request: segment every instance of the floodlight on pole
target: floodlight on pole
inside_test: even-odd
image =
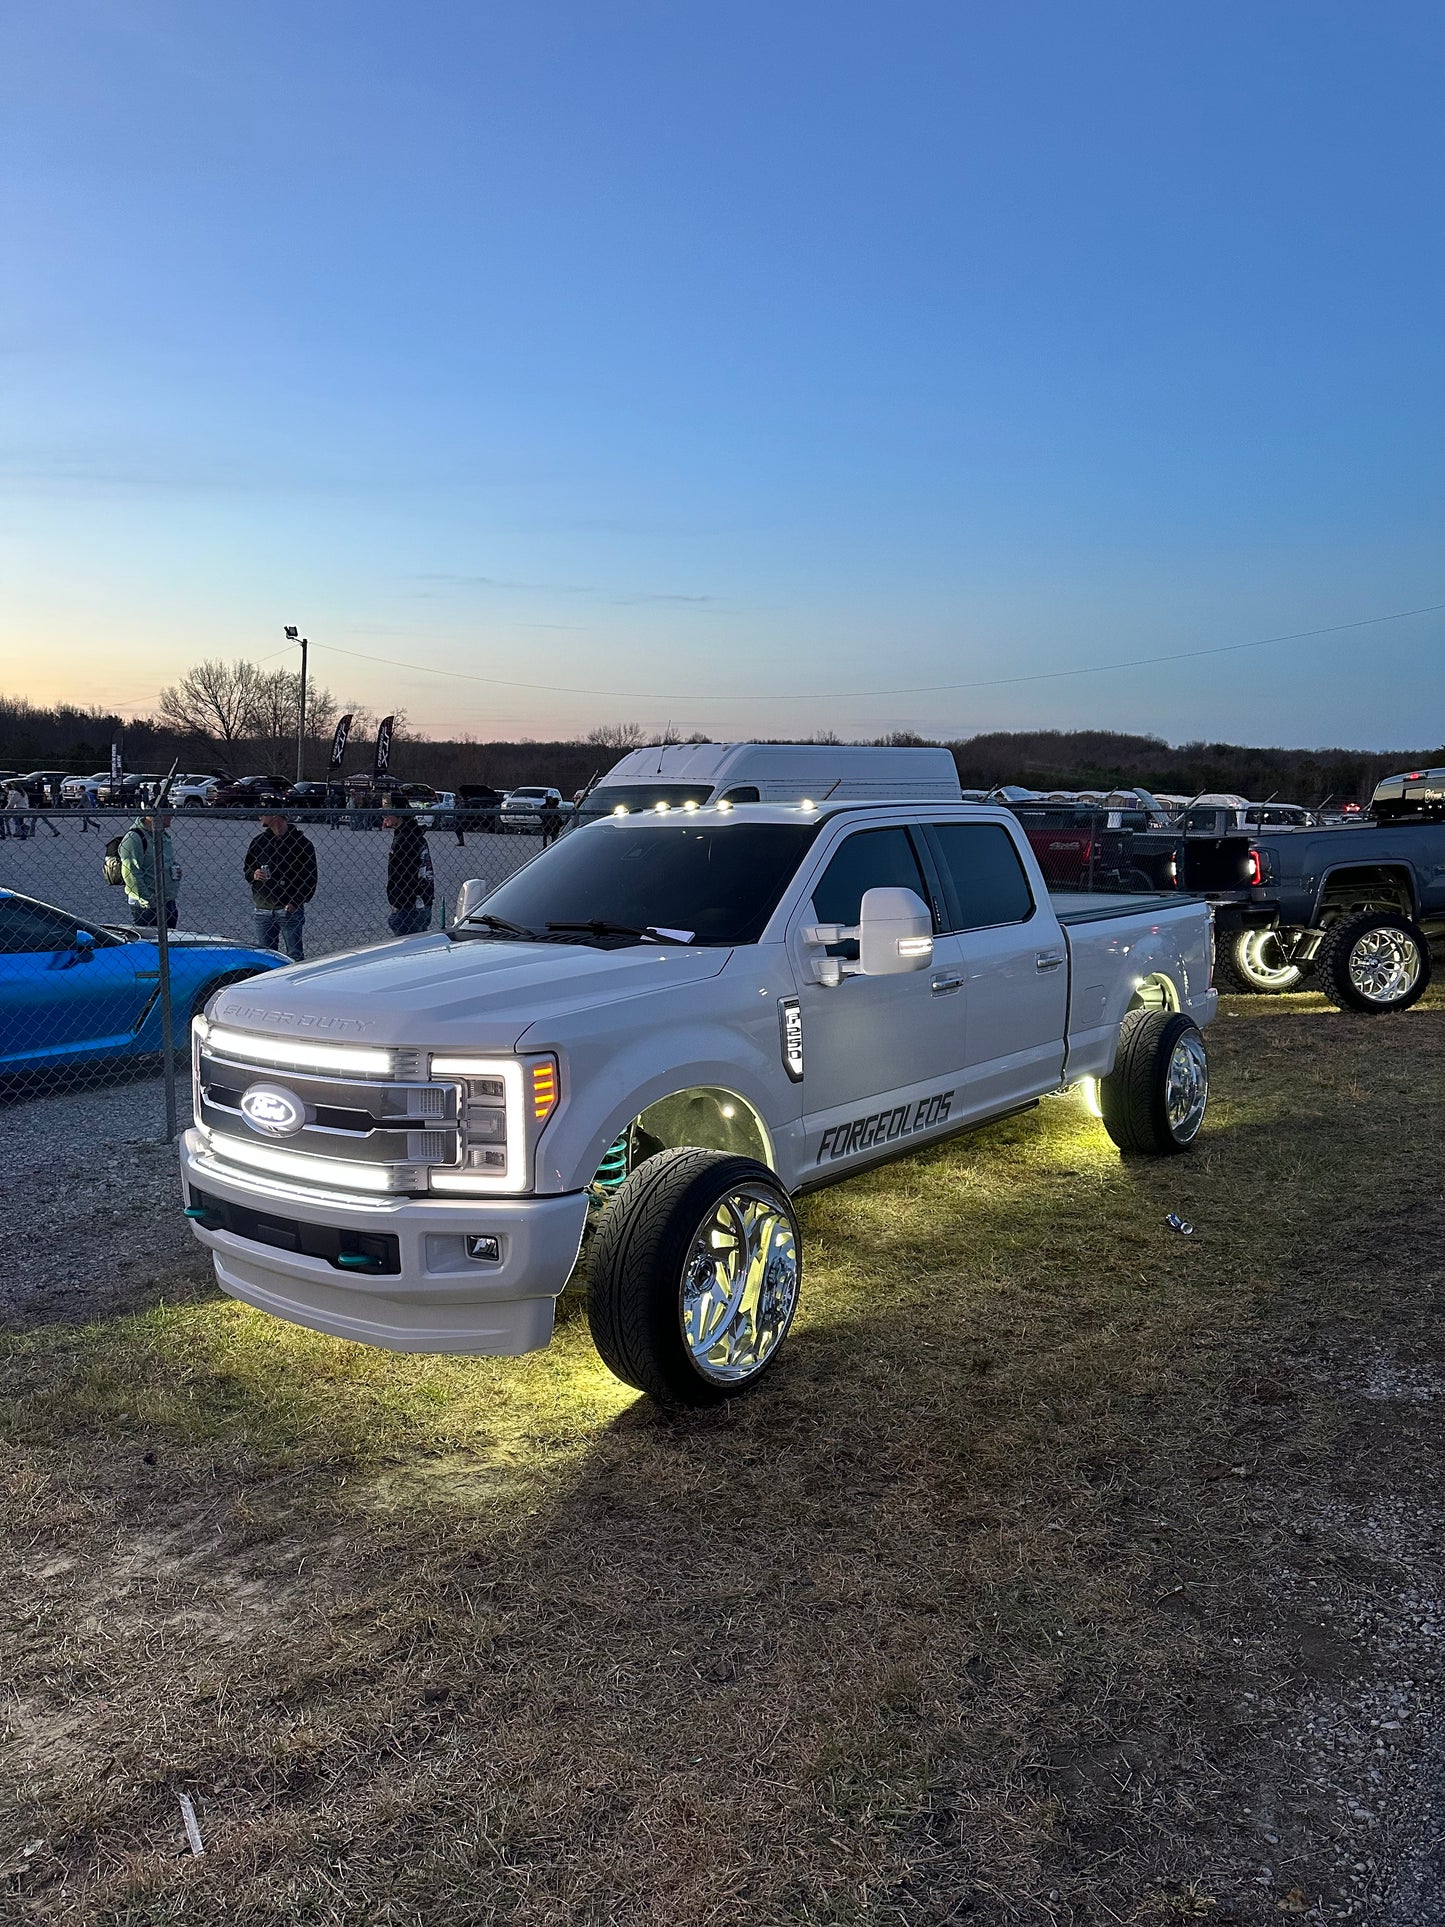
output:
[[[308,639],[300,636],[298,626],[286,625],[284,632],[288,641],[299,643],[301,654],[301,672],[298,723],[296,780],[298,784],[304,779],[304,754],[306,715]]]

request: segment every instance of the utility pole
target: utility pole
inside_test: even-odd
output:
[[[301,654],[301,672],[297,748],[297,767],[296,780],[298,784],[304,779],[304,756],[306,713],[308,638],[300,637],[298,627],[289,625],[284,628],[287,639],[299,643]]]

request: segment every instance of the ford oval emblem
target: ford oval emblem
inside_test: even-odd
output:
[[[306,1108],[292,1092],[275,1084],[255,1083],[247,1089],[241,1099],[240,1109],[250,1127],[263,1135],[277,1137],[293,1135],[302,1129],[306,1122]]]

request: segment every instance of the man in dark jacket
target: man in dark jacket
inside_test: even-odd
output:
[[[385,809],[381,824],[393,832],[387,875],[388,924],[394,936],[405,936],[425,930],[430,926],[434,896],[434,871],[425,835],[411,813],[405,793],[393,792]]]
[[[269,813],[261,816],[261,831],[249,844],[243,862],[244,873],[252,891],[257,941],[264,948],[283,950],[294,962],[303,960],[303,932],[306,904],[314,897],[318,881],[316,857],[311,840],[281,814]]]

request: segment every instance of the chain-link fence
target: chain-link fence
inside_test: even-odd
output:
[[[493,888],[535,854],[556,825],[475,829],[467,820],[423,812],[405,817],[398,831],[385,826],[377,809],[295,813],[272,829],[258,812],[178,809],[158,836],[154,819],[130,811],[40,810],[6,813],[0,842],[0,1091],[85,1091],[123,1075],[173,1070],[164,1047],[167,1034],[184,1056],[191,1019],[220,984],[273,968],[293,955],[310,959],[446,925],[464,880],[481,877]],[[178,1094],[171,1074],[156,1082],[156,1134],[173,1134]]]

